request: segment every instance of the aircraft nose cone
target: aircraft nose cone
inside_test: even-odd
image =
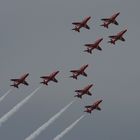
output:
[[[121,13],[119,12],[116,14],[119,15]]]
[[[99,40],[102,41],[104,39],[102,38]]]
[[[91,87],[94,85],[92,84],[88,85]]]
[[[60,71],[55,72],[58,74]]]
[[[28,76],[29,74],[30,73],[25,74]]]
[[[58,74],[59,72],[60,71],[55,71],[54,74]]]
[[[101,103],[103,100],[100,100]]]

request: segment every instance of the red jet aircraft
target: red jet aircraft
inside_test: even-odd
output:
[[[87,23],[90,19],[92,17],[88,16],[90,17],[87,17],[83,20],[80,22],[74,22],[71,24],[75,25],[75,28],[71,29],[76,31],[79,32],[81,31],[79,30],[83,27],[87,29],[91,29],[90,28],[87,24]]]
[[[95,109],[100,111],[101,109],[99,106],[99,105],[102,101],[103,100],[99,100],[97,101],[91,105],[85,106],[86,110],[83,112],[91,113],[94,109],[95,111]]]
[[[25,81],[26,77],[30,74],[29,73],[25,74],[18,79],[9,79],[15,83],[13,85],[9,85],[17,88],[19,88],[17,87],[21,84],[28,85],[26,86],[30,85]]]
[[[88,53],[92,54],[92,50],[97,49],[101,51],[102,49],[99,45],[99,43],[104,39],[102,38],[99,39],[92,44],[85,44],[84,46],[88,47],[86,48],[88,49],[84,50],[84,52],[88,52]]]
[[[107,18],[100,19],[105,22],[100,26],[106,27],[104,28],[109,28],[107,27],[111,24],[119,25],[117,21],[116,22],[116,18],[120,13],[119,12],[115,14],[108,18]]]
[[[48,85],[48,82],[52,81],[56,83],[58,82],[56,78],[54,77],[60,72],[58,71],[51,73],[49,76],[45,76],[39,77],[43,79],[44,80],[41,82],[39,83],[43,84]]]
[[[124,37],[123,39],[123,34],[128,30],[126,29],[120,32],[115,35],[111,36],[108,37],[112,39],[111,40],[107,42],[113,44],[115,45],[115,42],[118,40],[125,41]]]
[[[93,94],[88,90],[94,85],[92,84],[90,85],[89,85],[80,90],[76,90],[74,91],[78,94],[73,97],[83,98],[81,97],[85,94],[92,96],[91,95]]]
[[[73,75],[69,77],[72,77],[74,79],[78,79],[76,78],[80,75],[84,75],[83,76],[87,77],[87,74],[84,72],[85,70],[88,66],[88,63],[87,65],[83,65],[80,69],[76,70],[71,70],[70,72],[74,73],[73,74]]]

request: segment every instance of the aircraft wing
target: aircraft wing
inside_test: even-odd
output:
[[[11,81],[15,81],[13,82],[19,81],[19,79],[11,79]]]
[[[115,34],[114,36],[109,36],[109,38],[116,38]]]
[[[76,73],[77,73],[77,70],[72,70],[69,72]]]
[[[87,24],[85,27],[86,29],[90,29],[90,28]]]
[[[81,74],[86,77],[87,77],[87,74],[84,72]]]
[[[100,111],[102,109],[99,107],[95,108]]]
[[[93,106],[89,105],[87,106],[84,107],[86,108],[91,108]]]
[[[43,76],[39,78],[45,79],[48,79],[50,77],[46,76]]]
[[[114,23],[115,25],[119,25],[119,24],[115,19]]]
[[[52,80],[57,83],[59,81],[55,78]]]
[[[24,80],[23,84],[28,86],[29,84],[25,81]]]
[[[83,91],[81,90],[75,90],[75,92],[79,92],[79,93]]]
[[[122,36],[120,39],[121,41],[125,41],[125,40]]]
[[[107,18],[104,18],[100,20],[104,21],[109,21],[111,19]]]
[[[103,49],[99,46],[96,48],[101,51]]]
[[[87,95],[91,95],[90,96],[92,95],[88,90]]]
[[[93,44],[86,44],[83,46],[89,47],[87,48],[92,48],[91,45]]]
[[[81,24],[80,22],[73,22],[72,24],[77,26]]]

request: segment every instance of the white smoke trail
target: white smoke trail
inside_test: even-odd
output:
[[[0,119],[0,126],[5,122],[16,112],[21,108],[19,107],[21,107],[34,95],[41,87],[40,85],[39,87],[35,89],[32,93],[25,98],[15,106],[7,113],[2,117]]]
[[[63,130],[65,131],[63,131],[52,140],[59,140],[67,133],[81,120],[85,115],[82,115],[82,116],[69,126],[65,129]]]
[[[56,114],[45,123],[35,131],[29,136],[26,138],[24,139],[27,140],[33,140],[44,130],[52,123],[63,113],[67,108],[68,110],[68,106],[69,108],[71,104],[72,105],[75,100],[71,101],[68,105],[63,108]]]
[[[0,103],[3,99],[4,101],[4,98],[13,90],[11,89],[7,91],[4,95],[0,97]]]

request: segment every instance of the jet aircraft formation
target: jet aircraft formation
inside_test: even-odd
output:
[[[90,28],[88,24],[87,24],[91,18],[90,16],[86,17],[81,21],[77,22],[73,22],[71,23],[75,26],[74,27],[72,30],[77,32],[80,33],[80,30],[83,28],[90,30]],[[102,18],[101,21],[103,21],[103,24],[99,25],[107,29],[109,29],[110,24],[119,25],[118,21],[115,19],[120,15],[119,11],[118,13],[116,13],[111,16],[106,18]],[[73,69],[69,71],[73,74],[72,75],[68,77],[75,79],[76,81],[80,75],[86,77],[87,77],[88,74],[84,71],[88,68],[89,64],[85,64],[80,67],[81,68],[75,69]],[[100,44],[103,40],[103,38],[100,38],[95,41],[96,42],[90,43],[88,43],[84,45],[86,48],[86,49],[82,51],[92,54],[94,49],[101,51],[102,51]],[[92,96],[92,94],[90,91],[91,88],[95,86],[95,85],[91,83],[92,84],[87,84],[86,86],[81,89],[75,89],[76,95],[73,96],[82,99],[83,96],[86,95]],[[56,77],[59,72],[60,71],[55,71],[51,73],[51,74],[39,77],[44,81],[39,82],[41,83],[39,84],[43,84],[47,86],[50,81],[57,83],[58,81],[56,78]],[[29,75],[29,73],[27,73],[16,79],[12,79],[10,80],[14,83],[10,86],[16,87],[14,88],[19,88],[19,85],[22,84],[27,86],[29,85],[26,79]],[[115,45],[118,40],[122,41],[126,41],[125,40],[123,36],[127,31],[127,29],[125,29],[119,32],[115,35],[107,36],[111,39],[107,42]],[[100,103],[104,100],[100,99],[94,102],[90,105],[85,106],[85,108],[84,112],[89,113],[90,113],[94,110],[101,110],[100,106],[99,108]]]
[[[120,12],[116,13],[111,16],[106,18],[102,18],[101,20],[104,23],[99,26],[103,26],[105,28],[109,29],[109,25],[113,24],[115,25],[119,25],[119,24],[116,19],[120,14]],[[90,29],[89,25],[87,24],[91,18],[91,16],[87,16],[89,17],[85,17],[82,21],[74,22],[71,23],[75,26],[72,30],[73,30],[80,33],[81,28]],[[95,41],[96,42],[90,43],[88,43],[84,45],[86,48],[84,51],[85,52],[92,54],[94,49],[96,49],[100,51],[102,51],[102,49],[99,44],[103,41],[103,38],[100,38]],[[87,77],[87,73],[85,71],[89,65],[90,64],[87,64],[82,66],[78,69],[74,69],[69,71],[73,74],[70,77],[77,80],[80,75],[86,77]],[[59,71],[55,71],[50,74],[45,76],[41,76],[40,78],[44,80],[43,81],[39,83],[46,85],[48,85],[48,83],[52,81],[53,82],[57,83],[59,81],[55,78]],[[111,39],[107,42],[115,45],[116,41],[121,40],[121,41],[125,41],[124,37],[122,36],[126,33],[127,29],[125,29],[119,32],[115,35],[107,36]],[[23,84],[27,86],[29,85],[26,81],[26,79],[29,75],[29,73],[22,75],[20,78],[16,79],[12,79],[10,80],[14,82],[11,86],[18,88],[20,84]],[[75,90],[76,94],[77,93],[74,97],[82,98],[83,95],[92,95],[90,91],[89,91],[93,85],[94,84],[90,84],[88,85],[82,89],[78,90]],[[98,100],[90,106],[85,106],[86,110],[83,112],[91,113],[91,111],[95,109],[100,110],[99,105],[102,101],[103,100]]]
[[[84,45],[86,48],[84,51],[90,54],[92,54],[94,49],[96,49],[100,51],[102,51],[102,49],[99,44],[103,41],[103,38],[100,38],[95,41],[96,42],[90,43],[88,43]],[[81,28],[90,29],[89,25],[87,24],[88,22],[91,18],[91,16],[87,16],[89,17],[85,17],[82,21],[74,22],[71,23],[75,26],[72,30],[73,30],[80,33]],[[103,21],[103,24],[99,25],[102,26],[108,29],[110,24],[118,25],[120,25],[119,24],[116,19],[120,14],[120,12],[116,13],[111,16],[106,18],[102,18],[101,21]],[[78,69],[74,69],[69,71],[73,74],[70,77],[77,80],[78,78],[78,76],[83,75],[81,76],[87,77],[87,73],[85,71],[89,64],[87,64],[82,66]],[[60,72],[58,71],[56,71],[50,74],[45,76],[41,76],[40,78],[44,80],[43,81],[39,83],[46,85],[48,85],[49,82],[52,81],[56,83],[59,81],[54,77]],[[125,29],[119,32],[115,35],[107,36],[111,39],[107,42],[115,45],[116,41],[121,40],[121,41],[125,41],[125,40],[123,36],[127,30],[128,29]],[[18,88],[20,84],[29,85],[26,81],[25,79],[28,77],[29,73],[25,74],[17,79],[12,79],[10,80],[14,82],[11,86]],[[91,85],[88,85],[82,89],[80,90],[75,90],[76,94],[77,93],[74,97],[82,98],[83,95],[92,95],[89,91],[89,90],[93,85],[94,84],[89,84]],[[92,113],[90,112],[95,109],[100,110],[98,106],[102,101],[103,100],[98,100],[92,105],[87,107],[86,105],[85,108],[87,108],[86,112],[88,113]]]

